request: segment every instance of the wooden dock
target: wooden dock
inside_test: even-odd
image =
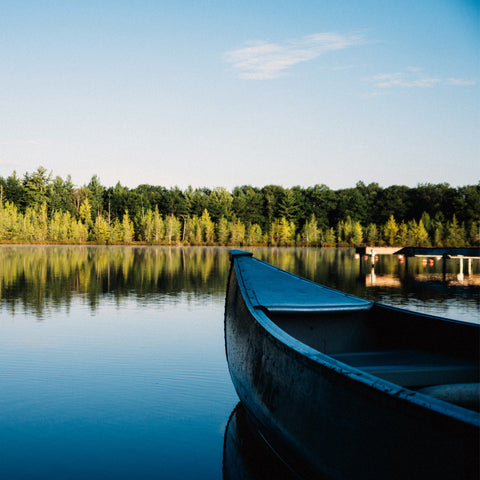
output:
[[[386,247],[366,246],[360,246],[355,249],[356,253],[362,255],[372,255],[372,253],[375,255],[389,255],[397,253],[399,249],[399,247]]]
[[[396,247],[367,247],[356,247],[356,257],[366,256],[370,258],[372,269],[374,268],[378,255],[385,255],[394,254],[405,258],[405,265],[408,270],[408,259],[412,257],[435,258],[442,260],[442,274],[443,282],[445,282],[447,277],[447,260],[451,259],[459,261],[459,272],[457,276],[457,280],[464,285],[465,276],[464,273],[464,260],[467,260],[467,274],[470,278],[472,274],[472,263],[474,259],[480,259],[480,247],[465,247],[461,248],[451,247],[406,247],[399,249]]]
[[[406,257],[427,257],[458,258],[476,258],[480,257],[480,247],[463,247],[461,248],[453,247],[383,247],[361,246],[355,249],[356,253],[362,255],[392,255],[390,254],[402,255]]]

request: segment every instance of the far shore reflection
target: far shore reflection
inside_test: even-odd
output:
[[[73,301],[81,301],[94,312],[102,301],[114,302],[119,306],[126,301],[136,301],[139,308],[159,293],[165,294],[162,301],[175,303],[189,295],[213,296],[221,300],[224,296],[229,267],[228,247],[84,246],[0,245],[0,307],[11,314],[22,312],[32,313],[40,318],[45,308],[53,309],[68,308]],[[450,260],[444,267],[440,261],[412,258],[405,262],[393,255],[380,255],[373,268],[369,260],[355,258],[355,249],[315,248],[281,248],[247,247],[257,258],[327,286],[362,297],[409,308],[414,305],[416,297],[423,302],[434,300],[435,314],[443,314],[441,305],[461,298],[477,316],[480,302],[480,262],[476,259],[461,265],[457,260]],[[474,314],[462,312],[468,322]]]

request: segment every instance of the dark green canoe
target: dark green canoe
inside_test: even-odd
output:
[[[478,409],[479,395],[479,326],[412,312],[371,302],[324,287],[286,272],[254,258],[248,252],[232,251],[225,310],[225,336],[227,360],[232,380],[241,402],[272,449],[302,477],[342,479],[360,478],[377,479],[393,478],[478,479],[480,424]]]

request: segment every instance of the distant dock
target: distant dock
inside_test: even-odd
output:
[[[364,246],[360,246],[355,249],[356,253],[362,255],[372,255],[372,253],[375,255],[389,255],[398,253],[399,247],[376,247]]]
[[[398,249],[398,247],[356,247],[356,254],[360,259],[363,255],[371,258],[372,270],[379,255],[389,255],[393,254],[405,259],[406,268],[408,269],[408,259],[412,257],[419,257],[430,258],[432,263],[434,258],[442,261],[442,278],[445,283],[447,269],[446,265],[448,259],[456,259],[459,263],[459,272],[457,276],[458,281],[463,283],[464,279],[464,260],[467,260],[467,275],[471,276],[472,272],[472,263],[474,259],[480,259],[480,248],[476,247],[465,247],[461,248],[453,247],[405,247]],[[428,262],[425,258],[424,262]]]
[[[356,253],[362,255],[392,255],[390,254],[402,255],[406,257],[431,257],[454,258],[476,258],[480,257],[480,247],[465,247],[461,248],[451,247],[404,247],[399,249],[399,247],[378,247],[362,246],[360,247],[356,247]]]
[[[454,258],[476,258],[480,257],[480,248],[476,247],[466,247],[462,248],[450,247],[405,247],[400,250],[396,251],[395,254],[402,255],[406,257],[431,257]]]

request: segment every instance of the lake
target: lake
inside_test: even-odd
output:
[[[247,469],[250,478],[261,478],[264,471],[276,471],[275,460],[258,453],[261,447],[245,433],[243,416],[237,407],[238,399],[230,380],[225,357],[223,331],[223,310],[229,265],[228,248],[189,247],[0,246],[0,478],[17,479],[55,478],[150,479],[212,479],[235,478],[231,466],[254,456],[255,466]],[[440,259],[400,261],[396,256],[380,256],[373,270],[369,259],[355,259],[353,249],[250,248],[256,256],[285,269],[349,293],[403,307],[472,322],[480,322],[480,260],[448,260],[444,270]],[[246,453],[231,448],[231,436],[240,436],[242,445],[256,445]]]

